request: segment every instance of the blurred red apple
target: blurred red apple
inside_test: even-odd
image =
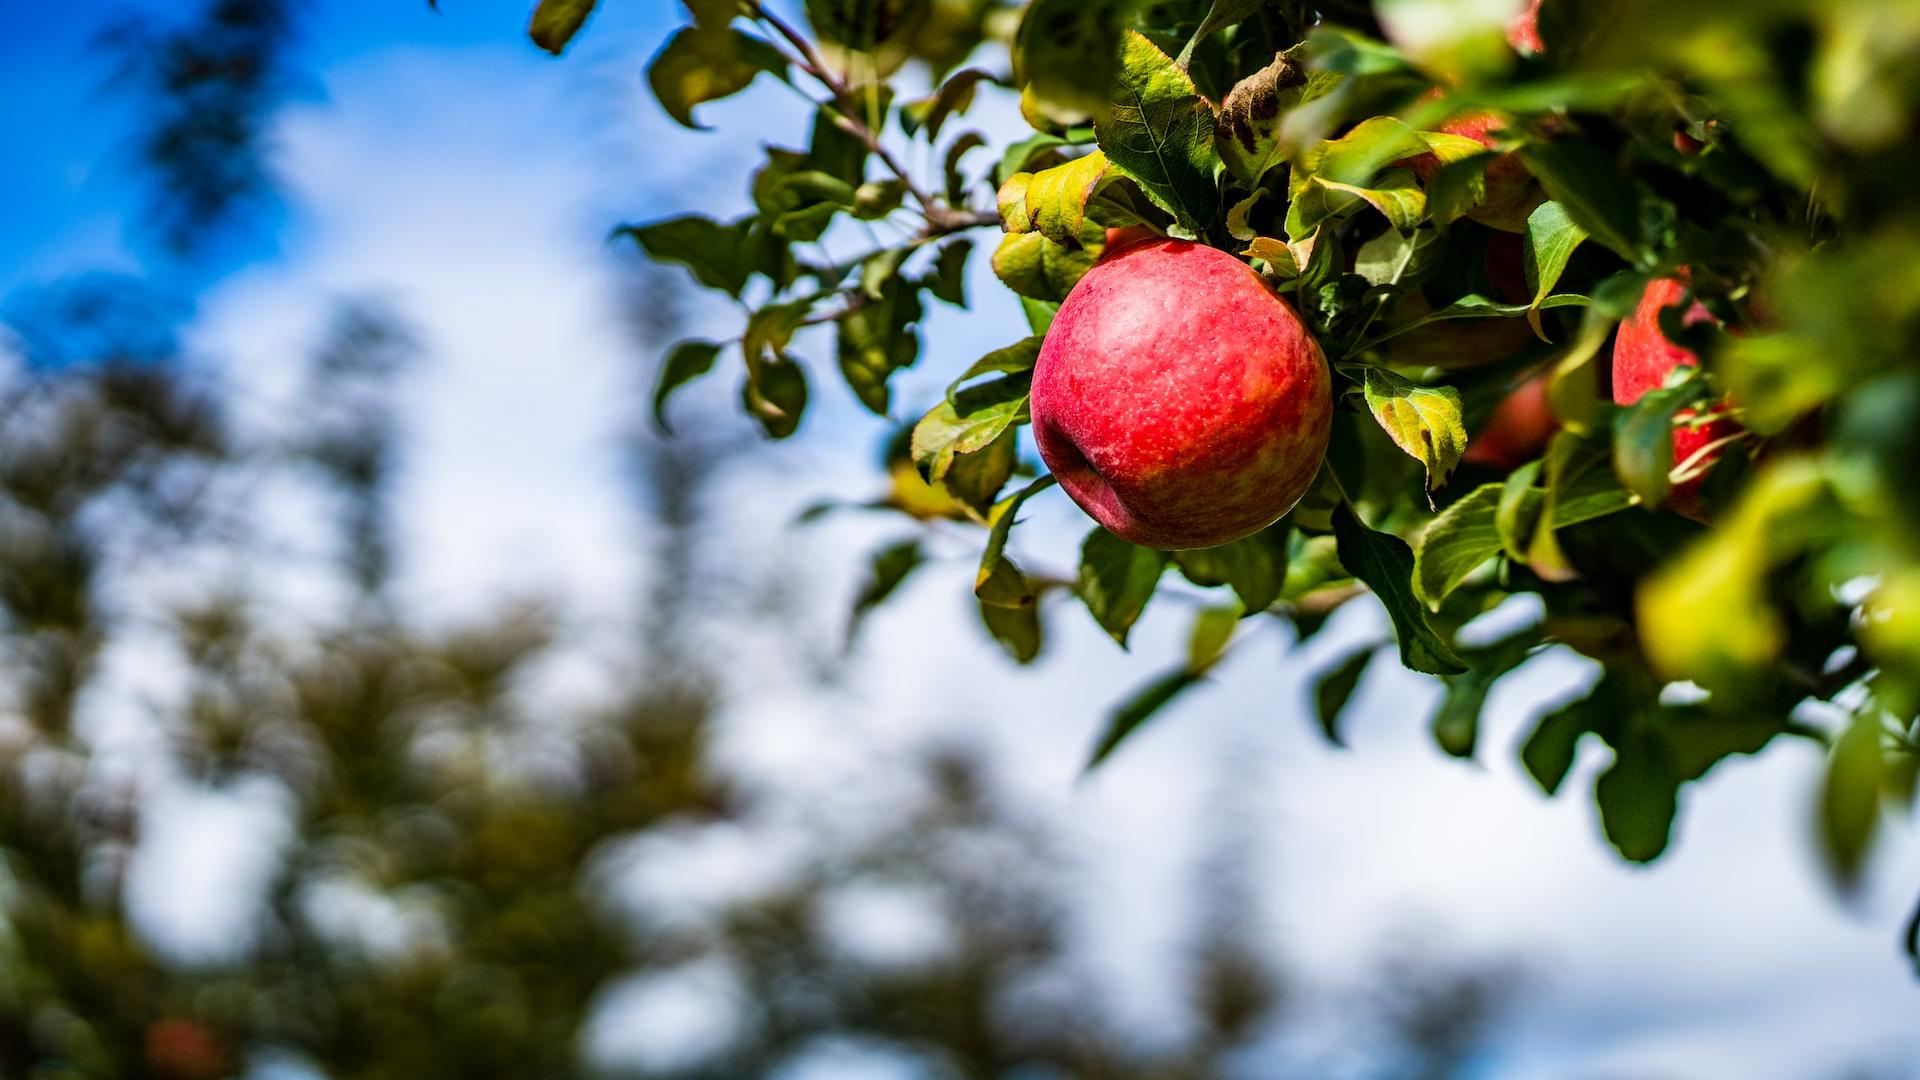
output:
[[[1659,320],[1662,310],[1680,304],[1688,293],[1684,279],[1673,277],[1654,280],[1648,286],[1634,312],[1618,329],[1613,356],[1612,385],[1614,402],[1628,406],[1664,384],[1669,373],[1679,365],[1698,366],[1698,356],[1668,339],[1661,329]],[[1690,461],[1705,448],[1741,431],[1741,426],[1715,408],[1703,420],[1693,409],[1683,410],[1672,435],[1675,465]],[[1697,474],[1672,486],[1668,501],[1675,511],[1697,520],[1706,521],[1701,492],[1705,471],[1718,456],[1718,449],[1706,452],[1688,468]],[[1696,300],[1683,313],[1683,325],[1692,326],[1715,321],[1707,309]]]
[[[1105,258],[1081,279],[1059,310],[1039,352],[1032,385],[1031,412],[1036,444],[1049,469],[1071,498],[1112,533],[1135,544],[1162,549],[1192,549],[1224,544],[1259,531],[1296,504],[1318,472],[1328,442],[1332,410],[1330,378],[1323,354],[1296,312],[1247,265],[1219,249],[1174,239],[1135,243]]]
[[[1488,162],[1485,172],[1485,198],[1467,215],[1472,219],[1505,232],[1524,233],[1529,216],[1546,198],[1516,153],[1503,153]],[[1436,130],[1470,139],[1489,147],[1493,146],[1506,121],[1497,114],[1483,111],[1471,111],[1453,116],[1439,125]],[[1442,164],[1436,155],[1428,153],[1401,162],[1413,169],[1423,188],[1430,187]],[[1443,93],[1437,87],[1422,100],[1437,100]]]
[[[1533,53],[1544,52],[1544,44],[1539,32],[1538,21],[1543,0],[1530,0],[1526,8],[1514,17],[1509,23],[1507,33],[1508,41],[1517,51]]]
[[[1497,405],[1487,421],[1471,439],[1462,458],[1463,462],[1509,471],[1540,456],[1559,427],[1547,396],[1547,376],[1541,374],[1529,378],[1507,394]]]
[[[144,1034],[144,1054],[147,1066],[155,1075],[173,1080],[219,1080],[233,1074],[234,1066],[221,1039],[205,1025],[191,1019],[176,1016],[160,1019],[149,1025]]]

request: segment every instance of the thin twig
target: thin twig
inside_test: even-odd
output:
[[[928,191],[922,187],[868,125],[857,118],[857,106],[847,81],[828,66],[808,39],[783,19],[768,10],[760,0],[742,0],[751,16],[766,25],[792,46],[798,55],[791,58],[799,68],[822,84],[833,98],[830,111],[835,124],[862,142],[900,181],[922,210],[932,235],[940,235],[988,223],[976,220],[979,215],[958,215],[950,208],[940,205]]]

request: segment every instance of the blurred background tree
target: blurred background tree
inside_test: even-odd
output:
[[[937,1075],[1127,1077],[1276,1076],[1256,1055],[1287,1021],[1288,979],[1245,914],[1252,899],[1223,852],[1189,975],[1192,1037],[1177,1048],[1144,1047],[1102,1016],[1098,991],[1068,955],[1066,858],[1044,824],[1010,811],[981,759],[961,745],[928,747],[902,802],[873,806],[884,825],[820,844],[778,888],[693,926],[650,925],[619,887],[649,834],[719,827],[763,814],[708,756],[710,729],[728,679],[685,644],[706,619],[757,594],[754,572],[702,566],[703,491],[730,456],[711,443],[635,440],[654,532],[654,569],[622,675],[603,700],[557,708],[539,693],[539,669],[563,652],[558,612],[509,601],[474,626],[424,628],[380,596],[388,557],[382,479],[396,433],[384,404],[410,353],[404,323],[380,307],[349,301],[314,351],[291,430],[254,436],[232,421],[218,385],[174,356],[85,359],[9,372],[0,419],[0,580],[10,704],[0,784],[6,959],[0,979],[0,1065],[6,1076],[205,1079],[237,1075],[271,1051],[336,1078],[763,1076],[830,1039],[893,1047]],[[214,792],[267,783],[287,817],[270,878],[224,961],[183,962],[157,949],[130,915],[124,880],[152,787],[169,777]],[[649,1068],[585,1053],[585,1029],[618,982],[718,958],[739,974],[737,1030],[684,1067]],[[1354,1060],[1381,1061],[1376,1076],[1452,1076],[1496,1015],[1504,981],[1497,970],[1393,972],[1378,1010],[1386,1035]],[[275,480],[316,487],[337,510],[324,567],[352,598],[330,619],[272,610],[242,584],[268,560],[247,528],[247,501]],[[136,640],[175,669],[179,695],[151,711],[164,756],[132,768],[97,754],[78,705],[116,678],[102,658]],[[861,957],[831,914],[851,898],[900,898],[921,909],[938,933],[915,957]],[[123,602],[158,563],[194,567],[151,607]]]

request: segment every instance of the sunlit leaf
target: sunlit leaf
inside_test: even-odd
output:
[[[1114,166],[1138,183],[1149,198],[1189,230],[1199,231],[1211,225],[1218,211],[1218,194],[1212,177],[1218,160],[1213,144],[1214,115],[1211,105],[1197,92],[1189,76],[1144,36],[1129,30],[1124,38],[1122,63],[1111,108],[1096,120],[1097,143]]]
[[[1540,305],[1555,287],[1574,251],[1586,237],[1586,232],[1572,220],[1562,205],[1548,200],[1532,212],[1527,221],[1525,267],[1528,281],[1534,290],[1528,318],[1536,334],[1546,341],[1539,317]]]
[[[1467,442],[1459,392],[1451,386],[1421,386],[1384,368],[1368,367],[1364,379],[1364,395],[1371,414],[1395,444],[1425,467],[1429,491],[1443,486],[1459,462]]]
[[[585,22],[594,9],[596,0],[541,0],[534,12],[529,28],[529,35],[538,46],[550,53],[560,55]]]

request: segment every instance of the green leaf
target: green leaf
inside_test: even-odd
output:
[[[1051,111],[1094,116],[1107,108],[1106,89],[1121,71],[1122,26],[1134,0],[1032,0],[1016,34],[1013,53],[1015,81]]]
[[[1044,476],[1036,479],[1020,490],[996,503],[988,515],[989,534],[976,579],[975,592],[984,604],[1002,606],[1024,606],[1033,602],[1036,594],[1022,572],[1004,553],[1019,508],[1027,499],[1054,485],[1052,476]]]
[[[1259,260],[1266,264],[1270,275],[1287,280],[1298,278],[1300,271],[1292,249],[1284,242],[1274,238],[1255,237],[1242,254]]]
[[[1340,563],[1379,597],[1395,627],[1402,663],[1411,670],[1440,675],[1458,674],[1466,670],[1463,662],[1434,630],[1412,588],[1413,558],[1411,549],[1398,536],[1372,530],[1359,521],[1350,506],[1342,503],[1333,510],[1332,519]]]
[[[1362,246],[1356,255],[1354,270],[1373,285],[1415,284],[1427,277],[1444,253],[1441,230],[1431,228],[1419,228],[1408,232],[1391,228]]]
[[[1485,179],[1487,168],[1499,155],[1490,152],[1442,165],[1426,186],[1429,216],[1436,225],[1443,226],[1453,223],[1484,202],[1486,195]]]
[[[978,85],[981,81],[995,82],[993,74],[981,68],[967,68],[950,76],[937,93],[928,101],[924,112],[916,116],[907,130],[911,135],[915,128],[924,126],[929,142],[936,140],[946,120],[955,115],[964,114],[971,105]],[[902,126],[908,125],[909,111],[902,109]]]
[[[1037,233],[1006,235],[992,257],[992,268],[1001,281],[1018,295],[1035,300],[1060,302],[1096,260],[1103,232],[1099,227],[1089,224],[1082,236],[1082,247],[1075,249],[1062,246]]]
[[[1111,715],[1088,760],[1084,770],[1089,772],[1104,763],[1119,746],[1153,715],[1184,691],[1202,680],[1202,676],[1182,666],[1157,678],[1145,686]]]
[[[928,0],[806,0],[805,9],[810,24],[825,38],[861,51],[869,51],[910,31],[925,15]]]
[[[686,340],[675,344],[669,351],[662,365],[653,397],[653,417],[660,431],[671,434],[672,430],[666,415],[666,409],[670,396],[680,387],[711,370],[722,348],[720,344],[699,340]]]
[[[1504,483],[1494,517],[1495,530],[1503,549],[1510,558],[1518,562],[1524,562],[1539,518],[1540,498],[1536,485],[1542,470],[1542,462],[1536,460],[1525,463],[1511,472]]]
[[[874,553],[870,561],[869,574],[856,597],[847,632],[847,638],[850,643],[865,616],[891,596],[910,574],[926,560],[919,541],[910,539],[891,544]]]
[[[539,47],[556,56],[561,54],[595,8],[595,0],[541,0],[533,14],[529,28],[529,35]]]
[[[1596,147],[1570,139],[1523,145],[1517,153],[1554,202],[1560,203],[1570,222],[1632,264],[1638,264],[1640,256],[1638,199],[1635,186],[1621,177],[1611,161]]]
[[[1245,613],[1250,615],[1265,611],[1277,601],[1284,586],[1288,559],[1288,526],[1278,524],[1241,540],[1211,548],[1179,551],[1172,555],[1185,577],[1203,587],[1229,586],[1238,598]]]
[[[920,342],[912,329],[923,313],[917,290],[896,277],[880,287],[880,298],[857,304],[837,322],[836,355],[843,375],[861,403],[878,416],[886,416],[890,402],[888,381],[894,372],[912,365],[919,355]]]
[[[1018,463],[1017,439],[1013,429],[1009,429],[980,450],[958,455],[953,459],[940,484],[952,499],[958,502],[978,520],[984,522],[1000,492],[1013,474]]]
[[[1521,747],[1520,757],[1528,772],[1547,796],[1555,794],[1570,770],[1575,759],[1579,738],[1595,729],[1593,698],[1589,697],[1573,702],[1543,716]]]
[[[1095,528],[1083,543],[1077,591],[1095,620],[1124,648],[1131,628],[1154,593],[1168,560],[1166,553],[1138,546],[1114,536],[1103,528]]]
[[[1265,4],[1267,0],[1214,0],[1207,14],[1177,58],[1178,65],[1184,69],[1188,67],[1194,51],[1203,40],[1215,32],[1249,17]]]
[[[622,226],[614,235],[632,237],[654,261],[677,263],[687,267],[701,284],[738,297],[754,270],[749,253],[747,237],[753,223],[751,216],[725,225],[701,215],[687,215],[640,226]]]
[[[1375,176],[1392,163],[1428,152],[1428,145],[1416,130],[1394,117],[1380,116],[1364,120],[1340,138],[1320,143],[1302,154],[1292,174],[1289,193],[1291,200],[1285,226],[1290,240],[1298,242],[1313,232],[1321,222],[1361,204],[1355,189],[1366,189]],[[1383,196],[1383,201],[1398,200],[1399,196]]]
[[[808,388],[804,370],[784,355],[776,355],[748,365],[748,379],[743,389],[743,403],[748,413],[756,419],[768,436],[776,439],[791,436],[797,429],[808,400]]]
[[[994,178],[997,184],[1003,185],[1021,172],[1029,172],[1037,160],[1050,160],[1059,156],[1055,151],[1070,144],[1058,135],[1041,132],[1014,143],[1007,148],[994,171]]]
[[[1368,645],[1354,652],[1322,674],[1315,684],[1314,695],[1316,713],[1322,731],[1329,742],[1337,746],[1345,745],[1339,729],[1339,718],[1376,651],[1376,646]]]
[[[1573,252],[1587,236],[1587,232],[1574,222],[1560,202],[1546,201],[1534,210],[1527,222],[1525,253],[1525,268],[1527,279],[1534,287],[1533,299],[1528,312],[1529,322],[1542,341],[1547,340],[1539,318],[1540,306],[1558,282]]]
[[[1188,662],[1185,666],[1160,676],[1141,689],[1112,715],[1085,767],[1090,772],[1103,762],[1146,721],[1185,690],[1202,681],[1205,675],[1221,658],[1237,627],[1242,613],[1237,606],[1204,609],[1197,613],[1190,633]]]
[[[1031,331],[1037,335],[1044,335],[1049,329],[1060,305],[1058,301],[1044,301],[1021,295],[1020,300],[1023,314]]]
[[[1313,88],[1324,94],[1330,87],[1326,78],[1317,78],[1317,86],[1309,84],[1312,76],[1299,62],[1278,53],[1272,63],[1237,83],[1224,98],[1212,133],[1217,153],[1231,175],[1250,188],[1256,186],[1268,170],[1285,159],[1286,149],[1281,139],[1281,127],[1287,113],[1301,103]]]
[[[1594,793],[1606,836],[1625,859],[1647,863],[1665,851],[1676,812],[1680,779],[1674,775],[1659,745],[1642,731],[1633,731],[1616,746],[1616,760],[1597,780]]]
[[[1431,720],[1430,727],[1436,741],[1445,753],[1458,758],[1473,757],[1485,702],[1494,684],[1526,660],[1540,640],[1538,628],[1527,628],[1490,647],[1468,651],[1464,657],[1469,668],[1464,674],[1446,677],[1446,690]]]
[[[973,247],[972,240],[958,239],[945,244],[938,252],[932,270],[921,282],[922,287],[939,300],[963,309],[967,307],[965,287],[965,272]]]
[[[1086,225],[1087,204],[1108,176],[1109,164],[1105,155],[1097,150],[1084,156],[1032,175],[1023,188],[1019,212],[1024,213],[1032,229],[1053,242],[1071,248],[1077,248]],[[1003,201],[1002,214],[1004,219],[1008,208]]]
[[[1323,178],[1315,178],[1313,182],[1329,190],[1357,197],[1383,214],[1396,230],[1407,232],[1415,229],[1426,216],[1426,195],[1409,170],[1395,169],[1388,171],[1367,186],[1345,184]]]
[[[961,205],[967,201],[967,178],[961,167],[963,158],[972,150],[984,147],[986,143],[984,136],[977,131],[968,131],[958,138],[948,147],[944,162],[945,195],[950,204]]]
[[[1689,381],[1680,385],[1667,387],[1649,392],[1631,406],[1616,413],[1615,466],[1622,483],[1648,507],[1664,504],[1671,483],[1670,473],[1674,465],[1672,436],[1675,419],[1680,412],[1698,400],[1700,388]]]
[[[983,623],[991,635],[1017,663],[1028,664],[1039,655],[1042,645],[1042,633],[1037,604],[1013,607],[981,604],[980,611]]]
[[[1213,179],[1217,158],[1213,145],[1214,112],[1184,71],[1144,36],[1129,30],[1124,39],[1121,67],[1112,108],[1095,122],[1096,141],[1114,166],[1138,183],[1150,200],[1175,217],[1182,226],[1197,233],[1211,225],[1218,211],[1218,193]]]
[[[1467,442],[1459,392],[1451,386],[1428,387],[1416,384],[1384,368],[1368,367],[1365,372],[1364,396],[1372,415],[1397,446],[1425,466],[1429,492],[1443,486],[1458,464]]]
[[[1885,757],[1883,721],[1871,710],[1855,719],[1834,743],[1822,785],[1820,803],[1821,836],[1827,865],[1841,883],[1850,885],[1858,881],[1879,822]]]
[[[986,374],[1001,373],[1012,374],[1032,371],[1045,338],[1037,333],[1013,344],[993,351],[977,360],[947,388],[946,399],[958,408],[958,396],[962,387],[974,379]]]
[[[1010,426],[1027,420],[1030,375],[1020,373],[961,390],[934,407],[916,424],[911,439],[911,454],[917,468],[929,483],[941,482],[957,456],[978,452],[999,438]]]
[[[1189,670],[1197,675],[1211,669],[1223,655],[1245,613],[1237,604],[1203,609],[1197,613],[1189,635],[1188,658]]]
[[[1500,552],[1502,546],[1495,525],[1495,512],[1503,486],[1497,482],[1480,486],[1442,511],[1421,536],[1415,550],[1414,593],[1432,611],[1438,611],[1443,600],[1479,567]]]
[[[786,79],[786,63],[779,51],[766,42],[731,28],[719,31],[688,27],[675,32],[648,64],[647,79],[653,93],[668,115],[687,128],[705,129],[692,118],[692,108],[702,103],[728,97],[746,88],[762,71]]]

